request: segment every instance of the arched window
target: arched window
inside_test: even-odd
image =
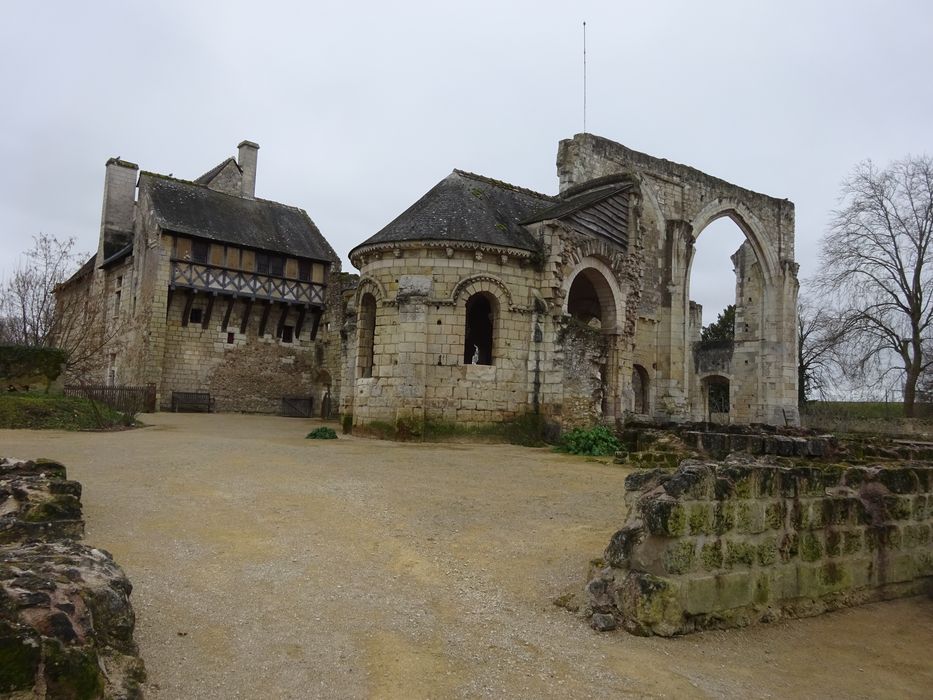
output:
[[[368,378],[373,376],[374,353],[374,342],[376,319],[376,301],[372,294],[366,293],[361,297],[358,314],[358,376],[362,378]]]
[[[464,364],[470,364],[491,365],[493,356],[495,310],[495,299],[486,293],[477,293],[468,298],[466,305],[464,344]]]
[[[649,386],[649,377],[645,368],[637,364],[633,366],[632,379],[632,387],[634,395],[634,402],[633,411],[637,414],[647,414],[649,411],[648,390]]]

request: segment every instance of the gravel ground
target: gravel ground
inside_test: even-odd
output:
[[[336,441],[304,441],[314,421],[243,415],[156,414],[142,417],[151,427],[112,434],[0,431],[0,456],[60,459],[83,485],[88,543],[110,550],[133,582],[139,646],[149,672],[149,698],[708,697],[929,698],[933,682],[933,600],[917,598],[872,605],[808,619],[667,640],[592,632],[582,620],[550,603],[560,593],[583,585],[589,559],[600,555],[612,532],[624,522],[623,481],[629,470],[601,462],[513,446],[396,444],[342,436]]]

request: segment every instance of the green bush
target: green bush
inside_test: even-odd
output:
[[[306,435],[306,439],[337,439],[337,434],[333,429],[325,426],[322,426],[310,432]]]
[[[343,434],[352,434],[353,424],[353,417],[352,413],[347,413],[342,415],[342,430]]]
[[[621,444],[612,431],[604,426],[596,426],[589,429],[576,428],[562,435],[559,445],[555,448],[559,451],[578,455],[599,456],[612,455],[621,448]]]

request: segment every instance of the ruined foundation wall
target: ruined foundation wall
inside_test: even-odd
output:
[[[933,465],[926,463],[894,467],[780,467],[742,458],[720,463],[684,461],[676,472],[635,472],[626,481],[632,506],[629,522],[613,536],[605,553],[607,567],[586,587],[594,626],[605,629],[619,622],[633,633],[669,636],[710,628],[736,627],[760,621],[817,614],[824,611],[872,601],[917,594],[933,585]]]

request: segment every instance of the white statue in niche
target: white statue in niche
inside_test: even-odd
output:
[[[474,365],[478,365],[479,361],[479,349],[478,345],[474,345],[475,351],[474,349],[474,353],[472,357],[472,364]]]

